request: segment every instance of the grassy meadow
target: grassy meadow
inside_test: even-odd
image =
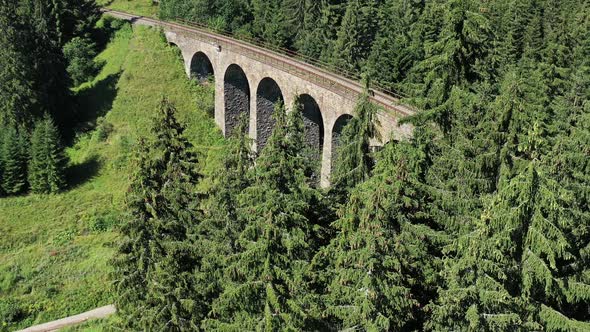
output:
[[[115,250],[119,237],[117,229],[125,219],[124,198],[133,170],[134,147],[139,137],[148,136],[151,119],[160,99],[166,95],[177,107],[180,119],[187,127],[187,135],[200,152],[204,173],[214,168],[223,148],[223,139],[212,118],[214,90],[212,86],[200,86],[187,79],[178,52],[170,47],[158,29],[131,26],[107,20],[103,25],[117,26],[117,30],[96,60],[103,68],[93,80],[82,85],[74,90],[78,100],[80,121],[76,137],[66,150],[71,163],[68,172],[69,188],[61,194],[44,196],[34,195],[0,199],[0,331],[9,331],[83,312],[112,302],[110,269],[109,262]],[[71,331],[101,331],[108,319],[79,326]],[[121,1],[116,3],[132,5],[135,1]]]
[[[112,9],[131,13],[148,17],[158,17],[158,5],[151,0],[97,0],[98,5],[104,7]]]

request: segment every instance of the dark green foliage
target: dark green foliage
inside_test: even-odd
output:
[[[230,256],[224,272],[228,279],[224,285],[222,294],[213,303],[211,318],[204,323],[207,329],[238,330],[301,330],[305,325],[306,317],[303,299],[307,293],[303,277],[311,255],[312,245],[308,242],[311,237],[312,225],[308,217],[311,208],[309,202],[315,194],[306,183],[304,175],[304,163],[301,153],[303,144],[302,120],[300,112],[293,110],[287,119],[283,106],[279,105],[275,113],[276,126],[268,144],[257,161],[256,166],[251,170],[252,184],[239,195],[238,219],[243,225],[236,244],[236,253]]]
[[[376,115],[377,109],[375,105],[369,102],[368,96],[364,95],[358,102],[355,112],[355,116],[344,128],[336,155],[332,176],[332,192],[341,199],[345,199],[346,194],[356,186],[364,181],[369,177],[374,165],[374,160],[370,150],[370,141],[375,138],[379,139],[376,127]]]
[[[198,230],[201,240],[199,244],[199,250],[203,256],[200,273],[196,274],[199,290],[210,303],[219,296],[228,277],[224,272],[228,264],[228,259],[238,252],[238,237],[243,228],[243,224],[239,222],[238,205],[238,197],[240,193],[251,185],[251,177],[245,176],[253,165],[253,155],[250,149],[251,143],[247,138],[243,130],[243,125],[235,131],[236,135],[230,139],[229,146],[223,160],[221,169],[213,177],[213,186],[209,194],[210,198],[206,205],[206,212],[205,217]],[[209,307],[203,312],[210,312]]]
[[[435,307],[431,326],[434,330],[465,328],[490,331],[523,330],[540,330],[542,325],[549,330],[576,325],[590,327],[567,317],[562,311],[579,305],[583,307],[590,297],[588,279],[583,277],[586,267],[575,243],[568,233],[575,226],[569,208],[571,194],[558,186],[557,182],[544,174],[543,166],[536,162],[531,162],[523,172],[503,184],[496,195],[490,198],[480,220],[474,226],[474,230],[460,237],[452,246],[459,256],[449,264],[446,273],[448,288],[440,294],[439,302]]]
[[[70,80],[66,71],[66,63],[62,50],[63,46],[75,37],[86,37],[90,36],[101,14],[94,0],[32,0],[10,1],[4,0],[0,5],[0,29],[3,33],[0,39],[0,122],[7,123],[11,121],[25,126],[28,130],[32,130],[33,124],[45,114],[51,115],[59,126],[63,127],[72,120],[72,105],[69,88]],[[78,81],[80,78],[76,72],[74,80]]]
[[[96,51],[94,43],[89,39],[85,38],[76,37],[66,44],[63,49],[64,55],[68,63],[67,69],[68,73],[76,86],[89,80],[96,74],[98,67],[94,60],[97,52]]]
[[[30,153],[31,157],[28,172],[28,179],[32,192],[40,194],[44,194],[57,193],[66,187],[65,177],[65,170],[68,163],[63,148],[58,130],[51,118],[47,117],[36,124],[31,137]]]
[[[358,72],[367,58],[369,56],[378,25],[377,18],[377,2],[373,0],[364,1],[362,0],[350,0],[348,4],[335,44],[334,53],[332,57],[334,66],[342,70],[353,72]]]
[[[29,154],[28,145],[28,139],[25,129],[18,129],[14,126],[8,126],[2,136],[3,139],[0,148],[0,153],[2,168],[1,185],[4,193],[12,195],[21,193],[26,189],[27,183],[27,166]]]
[[[176,121],[174,108],[165,98],[159,107],[152,131],[154,136],[152,141],[140,144],[138,169],[128,195],[129,220],[121,230],[125,237],[114,263],[116,270],[117,309],[126,318],[125,323],[128,328],[144,330],[161,330],[188,331],[196,329],[204,312],[199,294],[196,289],[194,274],[199,265],[200,257],[195,244],[199,239],[195,233],[202,216],[199,209],[200,196],[194,191],[201,177],[197,170],[197,157],[192,151],[192,147],[183,135],[184,128]]]
[[[371,50],[367,69],[371,74],[372,79],[387,85],[393,90],[397,90],[397,84],[404,80],[409,71],[420,57],[421,48],[411,42],[416,29],[415,21],[419,19],[423,6],[423,2],[418,2],[393,0],[389,0],[382,5],[379,11],[377,18],[379,26],[376,38]]]
[[[341,69],[359,74],[394,89],[402,88],[409,97],[402,101],[419,109],[416,115],[402,121],[414,125],[414,139],[388,144],[380,153],[371,153],[371,140],[377,140],[376,107],[363,95],[349,125],[344,130],[332,173],[332,186],[323,196],[312,188],[299,107],[288,115],[279,106],[275,132],[259,159],[253,163],[248,141],[243,134],[231,142],[222,168],[212,179],[211,198],[204,203],[205,214],[198,213],[194,191],[166,192],[179,209],[186,209],[199,226],[175,233],[173,246],[158,236],[165,229],[159,208],[144,203],[161,194],[155,182],[166,167],[151,173],[152,158],[145,155],[135,188],[134,221],[126,226],[128,260],[119,267],[129,276],[120,283],[122,310],[139,329],[164,329],[160,323],[168,318],[178,329],[199,327],[208,330],[291,330],[580,331],[589,330],[590,267],[590,150],[590,5],[585,1],[525,0],[453,0],[449,1],[391,0],[271,0],[161,0],[161,15],[166,18],[182,17],[266,41],[271,45],[291,48]],[[187,257],[179,268],[178,256]],[[164,308],[159,317],[154,308]]]
[[[316,256],[315,261],[326,261],[326,268],[318,272],[321,276],[318,280],[326,280],[324,300],[325,316],[335,330],[398,331],[420,326],[421,308],[432,298],[436,280],[433,271],[436,263],[432,256],[435,247],[437,234],[428,226],[423,212],[427,196],[421,189],[420,182],[426,163],[425,154],[417,146],[407,143],[390,143],[382,151],[373,176],[353,190],[346,206],[342,208],[339,220],[334,224],[338,233],[331,243]]]
[[[16,123],[31,123],[30,114],[34,112],[34,106],[38,101],[34,85],[30,79],[34,74],[34,69],[31,65],[32,61],[29,46],[33,32],[27,23],[18,13],[18,2],[10,0],[1,0],[0,5],[0,47],[0,124],[7,124],[12,121]],[[40,116],[39,112],[35,112],[35,116]]]

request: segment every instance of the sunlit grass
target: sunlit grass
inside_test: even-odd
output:
[[[108,263],[112,257],[119,237],[117,230],[124,217],[124,196],[133,170],[131,164],[134,146],[140,136],[146,136],[156,107],[162,96],[166,96],[177,106],[180,120],[187,125],[187,136],[198,147],[205,170],[215,169],[214,164],[222,150],[223,140],[210,114],[213,104],[213,91],[211,86],[200,86],[187,80],[180,58],[167,44],[158,29],[125,26],[96,59],[104,63],[101,73],[93,80],[76,89],[80,99],[79,104],[87,122],[73,145],[66,150],[71,160],[70,177],[70,188],[62,194],[46,196],[32,195],[21,197],[0,199],[0,306],[13,305],[20,313],[20,322],[12,324],[0,321],[0,330],[13,330],[83,312],[112,302],[110,267]],[[97,129],[93,128],[97,116],[104,116]]]
[[[150,0],[97,0],[97,2],[100,6],[112,9],[149,17],[158,17],[158,4]]]

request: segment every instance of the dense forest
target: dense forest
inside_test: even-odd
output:
[[[237,137],[212,190],[200,196],[183,191],[200,177],[182,169],[193,157],[167,147],[191,149],[173,141],[182,139],[181,131],[156,125],[157,135],[172,141],[147,146],[147,150],[164,157],[142,161],[134,183],[132,217],[120,261],[119,304],[134,329],[291,330],[581,331],[590,329],[590,102],[590,3],[577,1],[480,1],[472,0],[422,1],[190,0],[162,0],[159,13],[163,19],[182,18],[291,49],[329,64],[336,70],[351,71],[403,93],[405,102],[420,110],[417,115],[403,120],[416,126],[412,140],[387,144],[382,151],[371,155],[369,141],[376,133],[373,120],[376,109],[361,98],[355,119],[345,129],[329,191],[316,190],[306,175],[298,106],[276,107],[277,128],[255,163],[246,138]],[[183,180],[171,175],[176,172],[187,176]]]
[[[100,17],[99,8],[94,1],[81,0],[56,1],[51,3],[35,0],[12,1],[2,0],[0,4],[0,82],[0,196],[21,194],[29,189],[35,193],[57,193],[65,187],[65,170],[67,162],[62,145],[62,134],[71,135],[79,117],[77,105],[69,89],[94,74],[95,66],[93,62],[94,50],[92,39],[96,23]]]
[[[590,325],[590,2],[577,0],[319,0],[160,0],[161,19],[181,18],[288,48],[329,64],[335,70],[353,72],[405,95],[403,102],[418,110],[416,115],[402,120],[415,126],[412,139],[387,143],[380,151],[372,152],[368,142],[377,135],[374,119],[378,108],[361,96],[353,120],[344,128],[329,189],[316,188],[306,150],[300,104],[275,106],[276,127],[265,148],[256,155],[240,129],[229,139],[221,167],[208,178],[203,172],[203,157],[188,140],[173,103],[162,98],[148,138],[137,143],[133,176],[120,229],[123,239],[112,262],[116,305],[123,320],[117,329],[155,331],[424,331],[589,331]],[[66,137],[76,113],[67,86],[92,74],[93,30],[97,15],[92,1],[24,1],[0,0],[0,60],[0,121],[4,127],[1,160],[3,195],[25,191],[54,192],[64,185],[47,171],[61,169],[64,162],[59,146],[58,130]],[[14,167],[29,171],[28,179]]]

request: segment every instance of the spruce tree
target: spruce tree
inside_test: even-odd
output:
[[[415,47],[412,41],[416,28],[415,21],[419,18],[424,6],[422,2],[403,1],[395,0],[387,0],[381,5],[378,15],[379,29],[367,63],[372,79],[394,90],[398,89],[398,83],[403,81],[410,70],[421,57],[421,48]]]
[[[377,109],[369,100],[367,95],[363,95],[359,100],[355,109],[354,116],[343,130],[339,146],[337,149],[332,175],[332,185],[331,190],[338,201],[342,202],[350,190],[368,178],[374,165],[374,161],[370,149],[370,140],[374,138],[379,138],[376,126],[376,115]]]
[[[256,165],[251,171],[253,182],[239,197],[238,219],[244,226],[238,238],[236,253],[229,258],[228,265],[224,272],[228,279],[224,285],[222,294],[213,303],[211,318],[205,321],[205,329],[224,330],[303,330],[306,323],[306,313],[304,298],[307,294],[303,277],[311,255],[311,246],[309,242],[312,226],[307,216],[310,211],[309,201],[315,193],[306,183],[301,148],[304,144],[302,130],[297,131],[293,128],[303,128],[301,115],[296,109],[291,112],[288,121],[283,106],[278,104],[276,112],[276,126],[267,146],[257,161]]]
[[[224,272],[230,258],[237,253],[238,245],[238,237],[244,226],[240,221],[238,210],[238,195],[252,184],[248,173],[254,164],[253,153],[250,148],[251,143],[246,134],[245,130],[247,122],[245,117],[240,126],[230,140],[226,152],[224,153],[221,168],[212,177],[212,188],[208,193],[209,199],[205,205],[205,213],[203,222],[199,225],[198,232],[201,239],[199,243],[199,250],[203,256],[200,272],[196,273],[197,282],[199,286],[199,292],[207,299],[209,304],[220,295],[227,277]],[[210,308],[203,311],[208,313]]]
[[[124,239],[114,263],[116,270],[117,307],[126,320],[127,327],[144,330],[158,330],[189,331],[197,329],[204,313],[202,300],[194,290],[196,289],[194,274],[199,265],[200,257],[195,244],[199,239],[196,230],[202,215],[199,209],[201,196],[196,193],[196,186],[201,177],[197,170],[197,157],[192,151],[193,147],[183,135],[184,129],[176,119],[174,107],[165,99],[160,104],[152,131],[155,138],[148,144],[142,144],[139,162],[139,169],[133,180],[128,198],[129,220],[122,229]]]
[[[123,239],[119,245],[117,253],[112,263],[114,270],[113,277],[115,281],[114,286],[116,297],[115,302],[120,316],[125,317],[125,327],[140,329],[142,325],[140,321],[144,318],[143,311],[147,301],[148,275],[153,270],[151,243],[156,237],[151,226],[151,221],[153,214],[152,198],[157,191],[159,184],[155,182],[152,168],[150,164],[150,151],[145,142],[142,138],[138,143],[137,152],[137,159],[135,163],[135,172],[126,197],[126,206],[127,212],[126,219],[121,228]]]
[[[59,28],[62,21],[61,16],[65,10],[62,1],[30,0],[22,0],[20,12],[26,25],[33,29],[32,34],[27,40],[26,52],[31,61],[28,65],[37,70],[32,71],[32,76],[25,79],[32,81],[32,85],[35,92],[35,114],[49,114],[61,130],[72,121],[72,103],[70,87],[71,82],[66,69],[66,62],[62,50],[64,43],[64,37]],[[38,116],[29,121],[38,120],[42,116]]]
[[[480,77],[476,64],[486,57],[488,50],[486,46],[490,38],[490,29],[488,17],[479,12],[478,0],[453,0],[443,4],[434,3],[425,14],[438,13],[437,7],[444,7],[444,23],[440,32],[435,32],[434,42],[424,44],[425,58],[416,65],[407,81],[406,88],[414,98],[409,101],[423,111],[418,113],[415,118],[424,120],[433,121],[447,132],[451,130],[450,126],[453,119],[453,108],[448,102],[453,91],[466,90],[468,84],[476,82]]]
[[[447,288],[441,291],[439,299],[433,309],[433,315],[428,327],[435,330],[448,329],[493,331],[532,331],[544,328],[551,331],[590,329],[590,322],[585,323],[575,319],[576,311],[568,311],[571,305],[585,305],[590,297],[588,281],[584,276],[586,259],[570,235],[575,223],[568,207],[571,195],[547,174],[542,163],[535,160],[516,176],[503,183],[498,192],[488,200],[487,206],[473,231],[462,236],[453,244],[452,249],[457,251],[457,258],[450,262],[445,273]]]
[[[0,123],[5,125],[10,122],[22,124],[28,127],[35,121],[30,118],[40,116],[35,106],[38,99],[34,86],[34,68],[31,64],[33,60],[32,55],[28,47],[34,33],[31,26],[19,15],[18,2],[10,0],[0,0],[0,44]]]
[[[45,119],[37,123],[31,137],[31,158],[28,171],[28,177],[32,192],[39,194],[44,194],[57,193],[65,188],[66,184],[65,173],[68,161],[61,143],[59,132],[52,119],[47,116]]]
[[[27,181],[28,145],[27,137],[24,129],[18,129],[14,126],[9,126],[3,136],[2,148],[2,167],[3,171],[2,178],[2,187],[4,192],[9,195],[20,194],[26,189]]]
[[[338,37],[335,43],[334,51],[332,58],[333,64],[336,68],[354,73],[360,71],[370,53],[372,44],[378,29],[377,20],[377,5],[375,0],[352,0],[348,2],[347,9],[338,32]]]
[[[289,21],[284,8],[282,0],[252,0],[251,4],[253,16],[253,22],[252,22],[254,33],[268,43],[273,47],[287,47],[291,44],[294,32],[289,29]]]
[[[314,258],[315,262],[326,261],[326,267],[318,272],[317,280],[325,280],[324,291],[325,316],[332,330],[395,331],[420,327],[423,313],[421,309],[433,296],[436,278],[435,268],[436,258],[432,255],[437,245],[437,234],[430,226],[424,212],[427,194],[422,191],[421,178],[427,164],[425,152],[417,145],[403,141],[402,143],[389,143],[381,153],[374,174],[370,179],[353,189],[346,206],[342,207],[339,220],[334,223],[337,233],[336,238]]]

